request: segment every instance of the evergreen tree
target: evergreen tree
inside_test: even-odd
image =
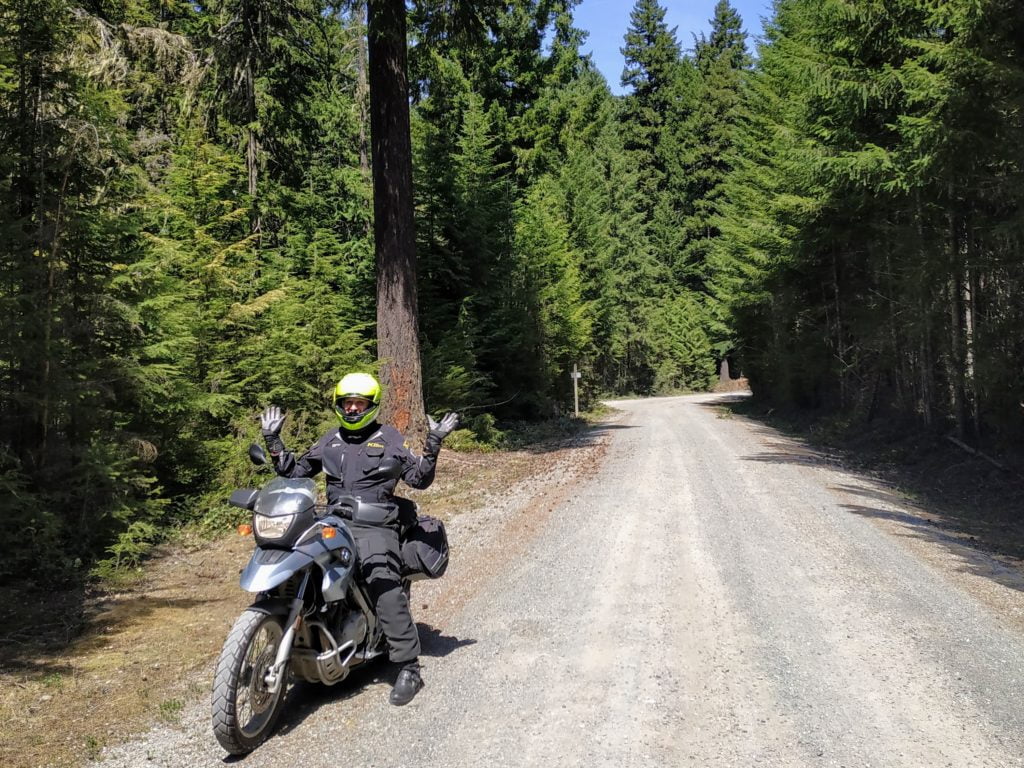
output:
[[[205,236],[194,240],[193,267],[202,294],[195,299],[202,308],[198,339],[202,361],[197,371],[203,399],[218,406],[202,435],[216,470],[214,488],[236,483],[247,471],[242,441],[251,439],[254,413],[271,401],[290,411],[286,437],[293,445],[307,443],[322,426],[330,386],[352,365],[368,365],[375,312],[369,181],[360,168],[360,110],[356,101],[358,86],[358,47],[351,44],[354,32],[344,18],[323,8],[293,7],[286,18],[264,30],[269,53],[262,58],[256,103],[265,119],[260,126],[239,125],[240,115],[231,104],[204,124],[193,125],[176,163],[173,201],[180,211],[183,231],[193,228]],[[249,142],[255,128],[274,131],[274,141],[263,142],[255,197],[249,194],[253,170]],[[207,92],[200,99],[212,107],[216,100]],[[208,42],[218,46],[223,27]],[[304,82],[293,87],[292,78],[305,74]]]
[[[423,314],[430,377],[441,384],[430,393],[448,404],[479,400],[487,393],[501,401],[536,388],[537,397],[521,396],[533,404],[519,412],[547,412],[548,387],[543,365],[528,376],[526,367],[515,363],[523,330],[537,327],[540,297],[509,294],[509,281],[532,270],[529,256],[515,248],[515,210],[539,169],[533,161],[548,129],[537,103],[546,101],[543,95],[570,80],[578,70],[578,33],[572,27],[568,10],[575,3],[523,1],[480,9],[486,34],[467,35],[470,29],[438,41],[435,26],[444,18],[419,11],[420,39],[435,42],[430,52],[414,55],[420,89],[415,125],[417,140],[417,196],[420,222],[419,255],[424,271],[420,286],[426,301]],[[543,52],[544,31],[555,27],[551,54]],[[540,285],[525,284],[523,291],[540,291]]]
[[[699,294],[702,285],[692,279],[695,269],[685,262],[686,230],[684,223],[694,206],[696,191],[689,181],[694,151],[690,127],[699,94],[699,71],[692,60],[683,56],[673,30],[664,23],[665,10],[654,0],[636,0],[622,51],[626,61],[621,83],[633,90],[623,98],[620,120],[625,150],[638,175],[638,199],[643,239],[635,246],[647,264],[622,283],[622,290],[634,291],[640,298],[636,305],[643,308],[623,326],[636,341],[627,344],[631,386],[639,391],[668,391],[707,384],[706,365],[693,366],[693,358],[684,345],[671,342],[681,324],[696,330],[706,348],[706,317]],[[679,311],[687,313],[685,319],[677,316]]]
[[[747,277],[740,301],[729,301],[734,311],[741,308],[740,333],[753,343],[755,376],[779,399],[847,409],[864,419],[882,413],[919,419],[925,425],[951,424],[965,436],[1021,418],[1009,401],[990,394],[985,381],[999,378],[1003,366],[987,362],[1012,351],[987,334],[1019,311],[1004,290],[1017,284],[1002,255],[1019,230],[1004,225],[1013,219],[1012,182],[1021,154],[1005,142],[1019,136],[1017,65],[991,67],[991,61],[1019,62],[1019,47],[1007,42],[1019,32],[1020,14],[998,3],[950,3],[937,7],[912,0],[882,7],[793,1],[781,3],[762,56],[751,105],[757,112],[743,138],[745,156],[728,185],[731,201],[719,219],[728,244],[718,252],[725,273]],[[1012,234],[1009,239],[985,235],[998,229]],[[754,189],[751,202],[738,201]]]
[[[419,107],[418,153],[421,183],[416,186],[420,203],[419,250],[423,289],[423,325],[427,341],[424,362],[427,400],[433,408],[448,408],[483,401],[492,390],[495,371],[490,361],[504,359],[502,350],[494,348],[494,310],[504,290],[496,265],[508,255],[511,213],[505,172],[495,161],[497,139],[480,97],[472,92],[454,62],[446,62],[456,81],[447,87],[437,78],[430,96]]]
[[[570,0],[419,1],[412,5],[412,124],[424,394],[431,411],[497,400],[494,417],[544,417],[569,407],[573,365],[584,371],[582,397],[708,387],[716,360],[732,354],[760,396],[785,404],[840,410],[857,419],[905,420],[970,439],[1018,440],[1024,424],[1016,375],[1024,358],[1021,181],[1024,176],[1024,8],[1011,0],[863,3],[840,0],[779,0],[753,64],[738,13],[724,0],[691,56],[684,55],[656,0],[637,0],[624,43],[626,95],[616,99],[581,49]],[[331,385],[348,367],[373,365],[378,330],[367,131],[366,19],[357,4],[114,0],[81,8],[62,0],[12,1],[0,16],[0,291],[6,319],[0,342],[0,510],[27,538],[0,552],[0,580],[52,563],[67,573],[105,557],[110,566],[136,564],[167,522],[222,519],[224,489],[252,481],[243,446],[257,435],[255,414],[270,401],[289,411],[285,440],[300,449],[334,419],[325,405]]]
[[[153,262],[132,203],[141,192],[134,173],[129,137],[124,127],[127,109],[117,68],[105,69],[110,57],[94,55],[98,19],[77,12],[62,0],[49,0],[41,8],[38,3],[16,3],[0,19],[0,49],[14,55],[3,63],[5,87],[0,90],[0,140],[4,142],[0,197],[4,235],[0,253],[0,298],[6,306],[8,319],[0,346],[3,373],[0,388],[0,415],[3,437],[0,447],[0,475],[8,490],[3,499],[5,518],[24,534],[17,549],[0,558],[0,579],[46,562],[57,568],[80,564],[131,524],[144,540],[160,507],[146,462],[152,458],[152,445],[131,431],[132,414],[145,402],[150,377],[159,371],[159,352],[147,348],[141,330],[153,292],[174,282],[152,273]]]
[[[593,305],[592,358],[597,390],[619,393],[649,392],[655,385],[655,364],[650,329],[654,317],[663,306],[663,272],[645,226],[646,204],[638,171],[624,147],[616,109],[604,84],[582,79],[572,115],[595,115],[596,121],[580,131],[581,120],[566,123],[574,130],[566,139],[567,151],[561,178],[568,205],[574,245],[584,256],[585,298]]]
[[[620,83],[631,91],[624,100],[621,118],[624,126],[627,150],[634,155],[634,161],[642,174],[642,190],[647,197],[650,218],[667,181],[666,153],[662,149],[663,143],[671,128],[680,118],[678,108],[684,86],[681,61],[681,50],[676,38],[675,29],[669,29],[664,21],[665,9],[655,0],[637,0],[630,14],[630,25],[625,37],[625,44],[621,51],[626,60]]]
[[[589,305],[583,300],[584,289],[581,272],[581,256],[571,246],[565,199],[556,179],[545,175],[535,182],[517,209],[515,244],[521,270],[514,275],[511,287],[514,293],[532,303],[523,314],[523,320],[508,325],[508,346],[521,363],[510,370],[506,365],[507,375],[515,375],[521,386],[543,405],[545,400],[566,402],[572,389],[567,374],[589,346],[591,321]]]
[[[712,317],[719,316],[714,331],[720,343],[719,354],[726,352],[728,331],[713,300],[713,293],[706,284],[712,276],[708,258],[719,235],[715,220],[721,205],[724,181],[735,161],[735,141],[742,112],[741,97],[745,77],[751,65],[740,17],[727,0],[721,0],[716,4],[710,36],[697,42],[694,62],[699,75],[699,89],[695,107],[686,127],[689,150],[684,168],[686,196],[693,203],[685,222],[685,245],[677,266],[676,277],[683,284],[700,294]]]

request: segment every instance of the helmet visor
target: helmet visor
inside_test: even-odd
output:
[[[334,408],[341,422],[342,426],[349,430],[361,429],[371,422],[379,409],[379,404],[363,395],[350,393],[336,396],[334,403]]]
[[[356,395],[347,395],[338,399],[337,404],[337,408],[344,416],[355,415],[360,415],[370,408],[372,403],[368,398]]]

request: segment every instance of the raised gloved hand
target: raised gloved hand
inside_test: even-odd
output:
[[[284,451],[285,447],[280,435],[281,429],[286,417],[278,406],[269,406],[261,413],[260,418],[261,431],[269,452],[275,456]]]
[[[442,440],[446,437],[459,426],[460,419],[456,412],[449,412],[438,422],[428,415],[428,419],[429,433]]]
[[[429,429],[425,444],[425,449],[428,454],[437,455],[440,450],[442,440],[458,427],[459,423],[459,417],[457,413],[453,412],[449,412],[439,422],[434,420],[428,413],[428,425]]]

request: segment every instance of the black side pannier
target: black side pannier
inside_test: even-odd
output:
[[[449,547],[446,532],[442,521],[432,516],[419,516],[414,524],[407,529],[402,539],[401,552],[404,568],[403,575],[413,579],[420,578],[436,579],[443,575],[447,568],[449,560]]]

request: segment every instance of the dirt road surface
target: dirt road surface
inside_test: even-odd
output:
[[[294,687],[278,734],[241,763],[248,766],[616,766],[814,766],[1003,767],[1024,765],[1024,584],[1017,571],[931,531],[919,512],[888,491],[760,425],[730,415],[721,406],[724,395],[615,402],[619,415],[563,462],[538,481],[527,507],[497,503],[451,522],[454,563],[443,580],[417,586],[413,604],[423,640],[426,687],[410,706],[396,709],[386,702],[393,671],[383,665],[330,688]],[[221,766],[226,758],[210,733],[208,700],[189,708],[178,726],[156,728],[144,738],[103,753],[101,766]]]

